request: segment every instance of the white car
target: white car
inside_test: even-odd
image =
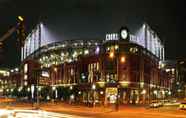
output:
[[[150,108],[157,108],[163,106],[163,104],[159,102],[153,102],[150,104]]]

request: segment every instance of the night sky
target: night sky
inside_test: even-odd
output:
[[[96,38],[103,39],[106,33],[116,32],[122,26],[128,26],[131,31],[134,32],[145,22],[150,25],[152,29],[156,31],[161,39],[165,41],[166,49],[166,59],[175,59],[178,57],[186,57],[186,4],[183,2],[186,0],[118,0],[0,0],[0,36],[2,36],[8,29],[16,24],[16,16],[21,15],[25,17],[26,31],[28,32],[41,20],[57,38],[61,40],[86,38],[88,39],[92,38],[92,39]],[[13,67],[19,63],[20,52],[17,44],[16,33],[14,33],[10,38],[5,41],[0,53],[1,53],[0,66]]]

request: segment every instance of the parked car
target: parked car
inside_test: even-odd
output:
[[[179,109],[186,110],[186,100],[185,102],[181,102],[179,106]]]

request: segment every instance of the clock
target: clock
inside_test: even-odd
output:
[[[121,38],[123,39],[127,39],[128,37],[128,30],[126,29],[122,29],[120,32]]]

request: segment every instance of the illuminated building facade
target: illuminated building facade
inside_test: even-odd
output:
[[[12,94],[10,93],[15,93],[15,88],[17,88],[21,86],[21,75],[18,68],[16,68],[9,71],[8,69],[6,69],[0,70],[0,95],[8,95],[12,97]]]
[[[36,29],[28,36],[25,45],[22,49],[22,71],[23,69],[22,85],[29,88],[33,85],[39,84],[40,88],[39,91],[46,86],[51,86],[51,91],[47,93],[48,98],[67,100],[70,100],[70,102],[100,104],[106,104],[119,102],[121,104],[133,103],[134,104],[144,104],[156,99],[164,99],[170,94],[170,80],[166,72],[162,68],[163,66],[161,62],[164,60],[164,48],[163,44],[155,33],[150,28],[146,23],[135,36],[130,34],[127,28],[121,28],[120,32],[118,33],[107,34],[104,40],[92,39],[94,40],[68,40],[60,42],[52,42],[42,41],[47,38],[41,38],[47,34],[42,32],[42,26],[38,25]]]

